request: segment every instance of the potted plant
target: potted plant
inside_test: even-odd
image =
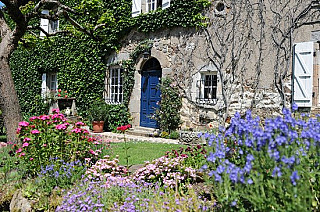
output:
[[[89,119],[91,120],[92,124],[92,128],[94,133],[99,133],[103,132],[104,123],[107,119],[108,111],[108,105],[103,101],[98,101],[94,103],[91,106],[88,111]]]

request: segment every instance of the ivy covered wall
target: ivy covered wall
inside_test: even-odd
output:
[[[132,0],[118,0],[114,1],[106,0],[84,0],[77,4],[80,1],[70,0],[64,0],[63,3],[75,7],[81,14],[73,18],[86,27],[92,33],[92,37],[84,35],[73,28],[73,26],[63,20],[60,20],[60,29],[71,31],[69,35],[53,37],[49,39],[34,39],[31,34],[27,34],[25,38],[28,48],[23,44],[15,51],[10,59],[10,63],[20,102],[23,112],[27,115],[41,114],[45,112],[45,106],[41,98],[41,79],[42,73],[58,71],[58,87],[71,93],[71,96],[77,98],[77,105],[80,113],[86,110],[92,101],[102,98],[106,67],[104,60],[109,53],[120,48],[122,39],[133,29],[146,33],[168,28],[180,26],[185,27],[202,27],[206,25],[205,19],[201,14],[204,8],[210,4],[208,0],[174,0],[169,8],[165,10],[160,9],[153,12],[147,13],[134,18],[131,17],[131,8]],[[132,83],[128,83],[130,88]]]

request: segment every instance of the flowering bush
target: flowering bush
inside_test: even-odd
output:
[[[63,199],[62,204],[57,207],[57,212],[62,211],[136,211],[212,211],[214,206],[213,202],[199,199],[192,189],[187,186],[188,192],[184,195],[178,194],[175,190],[170,188],[164,189],[157,184],[149,183],[142,181],[131,181],[126,177],[120,177],[115,179],[113,178],[106,183],[103,181],[91,181],[87,178],[83,179],[79,186],[67,192]]]
[[[190,147],[190,146],[186,148],[181,147],[180,150],[173,150],[170,152],[166,152],[166,157],[171,158],[181,157],[185,159],[182,162],[183,165],[187,167],[191,167],[196,169],[200,169],[206,162],[206,154],[207,152],[204,145],[196,145],[198,146]]]
[[[139,169],[134,173],[133,178],[134,180],[138,181],[142,180],[148,182],[158,182],[162,185],[163,184],[172,188],[183,183],[189,182],[193,182],[196,180],[197,176],[196,170],[190,167],[182,166],[182,162],[185,158],[184,156],[180,156],[173,158],[169,158],[165,156],[160,158],[152,161],[151,163],[147,161],[144,167]]]
[[[62,91],[64,90],[58,89],[57,96],[59,98],[68,98],[68,91],[66,90]],[[70,95],[69,96],[70,98]]]
[[[265,120],[263,127],[260,124],[259,117],[253,118],[248,110],[245,119],[241,119],[239,113],[236,113],[228,129],[221,128],[217,135],[205,133],[209,145],[214,149],[209,154],[207,158],[210,166],[204,165],[204,169],[208,168],[208,172],[213,181],[215,194],[222,207],[226,210],[288,211],[308,211],[319,210],[319,202],[320,186],[319,182],[320,170],[319,164],[320,124],[319,119],[312,119],[305,116],[297,120],[293,118],[291,112],[287,109],[283,109],[283,116]]]
[[[86,175],[87,175],[89,179],[94,179],[99,178],[100,180],[107,179],[110,177],[122,176],[126,175],[128,171],[124,166],[120,166],[118,165],[119,161],[118,158],[116,158],[112,160],[108,159],[111,157],[109,155],[105,155],[103,159],[100,159],[92,166],[86,171]]]
[[[84,163],[84,159],[90,157],[96,160],[98,157],[99,150],[97,145],[99,144],[96,138],[90,136],[88,130],[81,128],[85,124],[81,122],[76,122],[73,126],[66,120],[63,114],[60,114],[58,110],[54,110],[54,115],[44,115],[31,117],[28,122],[26,121],[20,122],[17,131],[18,137],[21,141],[21,145],[15,145],[14,148],[16,155],[26,162],[27,168],[32,174],[34,174],[41,170],[41,166],[49,165],[50,158],[54,158],[56,157],[66,162],[79,160]]]

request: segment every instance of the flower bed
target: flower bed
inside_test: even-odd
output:
[[[262,124],[257,116],[253,118],[249,110],[243,120],[238,113],[232,118],[230,126],[226,129],[221,126],[217,133],[203,133],[203,137],[207,140],[208,146],[200,145],[168,151],[164,156],[146,163],[133,173],[128,173],[129,164],[128,145],[124,145],[126,167],[119,165],[119,158],[101,154],[98,138],[89,136],[80,121],[71,127],[62,114],[56,113],[50,116],[33,117],[27,122],[21,122],[17,132],[21,141],[21,145],[9,145],[2,150],[15,149],[2,157],[11,159],[9,154],[13,155],[13,161],[9,160],[0,170],[0,174],[5,173],[1,187],[8,182],[19,182],[23,195],[34,202],[33,206],[35,210],[60,211],[211,211],[215,210],[230,211],[319,211],[320,175],[319,161],[320,131],[320,118],[313,119],[303,115],[296,120],[288,109],[283,109],[283,117],[268,119]],[[130,125],[126,125],[117,129],[125,134]],[[8,189],[2,189],[7,192],[4,196],[12,195]]]

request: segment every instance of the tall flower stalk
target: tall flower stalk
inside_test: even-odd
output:
[[[129,159],[130,155],[129,157],[128,152],[129,147],[127,146],[127,142],[126,138],[125,133],[130,127],[131,129],[131,125],[130,124],[122,126],[121,126],[116,129],[121,132],[122,134],[123,132],[124,138],[124,144],[125,144],[124,148],[125,154],[126,164],[126,168],[129,169]]]

